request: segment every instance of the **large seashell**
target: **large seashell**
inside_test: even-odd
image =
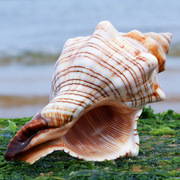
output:
[[[80,37],[68,40],[65,45],[61,55],[56,63],[53,76],[51,101],[28,123],[19,131],[11,141],[5,155],[5,159],[10,160],[23,160],[30,163],[33,163],[40,158],[56,150],[63,150],[75,157],[87,160],[100,161],[114,159],[121,157],[138,155],[139,147],[139,138],[137,132],[137,122],[142,110],[143,106],[148,103],[160,101],[164,99],[165,95],[158,82],[157,74],[164,70],[166,57],[172,37],[170,33],[142,33],[135,30],[128,33],[119,33],[108,21],[102,21],[97,27],[92,35],[87,37]]]

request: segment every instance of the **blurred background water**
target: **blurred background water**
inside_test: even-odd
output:
[[[0,0],[0,118],[4,117],[9,118],[28,116],[32,116],[44,106],[48,103],[51,85],[51,78],[53,71],[54,64],[61,52],[64,44],[67,39],[79,36],[86,36],[92,34],[98,23],[103,20],[109,20],[120,32],[128,32],[134,29],[144,32],[171,32],[173,36],[170,53],[167,57],[167,67],[165,72],[159,74],[159,81],[167,96],[167,100],[159,103],[151,104],[156,112],[161,112],[172,109],[180,113],[180,19],[180,1],[178,0],[116,0],[66,0],[33,0],[29,1],[25,0]]]

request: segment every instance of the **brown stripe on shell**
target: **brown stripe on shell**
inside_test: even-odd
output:
[[[158,42],[161,47],[162,48],[164,52],[168,52],[168,48],[167,50],[168,46],[167,44],[165,48],[165,46],[161,41],[159,38],[161,37],[153,36],[153,34],[149,33],[145,35],[147,35],[147,36],[152,38],[153,39],[157,42]],[[160,33],[159,36],[161,36]],[[162,38],[164,38],[163,35]]]
[[[67,75],[67,73],[72,72],[81,72],[91,76],[92,77],[96,78],[102,82],[108,85],[111,90],[116,97],[116,93],[115,93],[116,91],[120,97],[121,97],[120,93],[115,86],[112,81],[101,74],[97,72],[96,72],[91,69],[81,66],[71,66],[63,70],[58,73],[57,73],[55,82],[56,81],[61,77]],[[93,73],[93,75],[84,71],[80,70],[82,71],[79,70],[69,71],[66,73],[62,75],[60,75],[61,73],[70,69],[74,68],[72,69],[81,68],[89,71]],[[100,76],[106,80],[106,81],[103,80],[94,75],[95,74],[99,76]],[[110,85],[111,83],[114,89],[115,89],[115,91],[114,93],[114,91],[111,87]]]
[[[69,95],[80,96],[92,101],[94,104],[96,101],[97,100],[93,100],[95,99],[97,98],[92,97],[95,98],[93,99],[89,97],[90,96],[87,96],[80,94],[72,92],[71,93],[66,91],[67,92],[63,93],[62,92],[58,94],[60,95],[64,94],[62,95]],[[85,95],[90,95],[88,93]],[[77,91],[76,90],[76,92],[77,92]],[[82,91],[81,92],[82,94]]]
[[[150,96],[149,90],[146,83],[146,74],[144,69],[142,65],[136,61],[132,60],[130,61],[131,58],[121,50],[121,46],[122,46],[119,42],[114,40],[113,42],[120,46],[120,50],[118,51],[121,51],[122,55],[123,54],[127,61],[129,61],[135,65],[136,66],[137,66],[141,74],[142,79],[144,87],[145,87],[145,91],[147,92],[148,96]],[[139,59],[137,58],[141,56],[138,56],[140,52],[139,50],[136,49],[134,52],[134,53],[132,53],[129,51],[127,52],[133,56],[135,55],[136,57],[136,59]],[[145,102],[145,97],[141,97],[141,105],[143,104],[142,100],[144,99],[144,104]],[[150,68],[150,65],[147,61],[146,59],[145,61]],[[140,93],[144,94],[143,93],[142,90],[140,88]],[[138,78],[135,72],[134,71],[134,75],[135,73],[137,80]],[[140,87],[141,85],[139,82],[138,86]],[[136,54],[137,50],[138,52],[138,54]],[[128,57],[125,57],[126,56]],[[136,86],[137,88],[137,85]]]
[[[77,90],[73,90],[69,89],[68,90],[64,90],[63,92],[62,89],[59,93],[59,95],[62,95],[67,93],[68,95],[71,91],[72,94],[72,96],[75,91],[81,93],[77,95],[79,95],[83,97],[87,97],[85,98],[92,100],[90,97],[89,99],[89,96],[94,98],[95,100],[99,100],[102,96],[95,97],[97,96],[94,95],[98,94],[98,92],[96,93],[86,92],[79,90],[75,89]],[[88,96],[83,96],[82,93],[87,95]]]
[[[70,79],[66,80],[60,83],[57,87],[57,89],[62,89],[62,87],[64,87],[68,85],[81,85],[89,87],[96,90],[97,91],[103,96],[106,97],[107,95],[107,97],[109,96],[107,92],[105,91],[103,87],[95,84],[86,80],[80,79]],[[63,85],[61,85],[70,81],[71,83]],[[96,88],[94,88],[90,85],[96,86],[94,87],[98,87]],[[82,82],[85,83],[87,84],[81,84]],[[73,81],[78,81],[76,82],[71,82]]]
[[[120,77],[124,84],[128,93],[129,97],[133,96],[134,100],[135,98],[133,95],[133,93],[131,85],[127,78],[128,77],[123,76],[125,75],[117,69],[115,68],[111,65],[107,63],[105,64],[107,64],[112,68],[110,69],[114,69],[126,79],[126,83],[127,82],[131,92],[130,94],[126,85],[122,79],[121,76],[117,76]],[[94,32],[93,36],[97,37],[95,38],[106,44],[109,48],[113,49],[117,54],[119,50],[113,46],[103,39],[103,37],[99,34],[95,34]],[[94,57],[98,58],[98,57],[94,55]],[[101,61],[105,62],[101,59],[100,57]],[[122,64],[121,64],[122,66],[124,65]],[[97,44],[96,45],[97,47]],[[112,57],[111,58],[112,60]]]
[[[69,71],[59,76],[58,78],[62,78],[60,77],[70,74],[68,73],[72,73],[72,72],[85,74],[97,79],[105,84],[107,85],[105,86],[108,86],[111,90],[113,93],[115,97],[116,95],[116,93],[114,91],[107,82],[100,79],[96,76],[92,74],[79,70],[71,70],[73,71]],[[74,80],[73,78],[72,80]]]
[[[124,66],[125,70],[129,71],[134,80],[137,90],[138,88],[138,86],[139,88],[141,84],[137,81],[138,77],[136,73],[133,69],[134,68],[132,68],[127,64],[126,63],[127,68],[125,67]],[[131,61],[130,60],[130,57],[126,57],[126,54],[121,51],[121,55],[124,56],[124,57],[127,61],[128,59],[130,63],[131,62],[131,63],[136,64],[132,62],[135,62],[131,60]],[[140,88],[139,94],[141,99],[141,105],[142,103],[142,95],[141,97],[142,92]],[[137,106],[137,101],[135,98],[135,106]],[[130,55],[130,53],[126,48],[126,50]],[[118,64],[121,65],[121,63]],[[139,69],[140,71],[140,68]]]
[[[160,35],[161,35],[167,40],[169,44],[171,43],[170,40],[172,37],[173,36],[169,33],[160,33]],[[166,37],[169,36],[170,38],[170,39]]]
[[[87,105],[84,101],[80,101],[76,99],[70,98],[66,98],[62,97],[64,98],[53,99],[51,102],[51,103],[64,102],[75,104],[83,107],[87,106]],[[71,102],[74,101],[76,102]]]

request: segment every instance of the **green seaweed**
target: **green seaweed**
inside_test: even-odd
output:
[[[108,161],[106,160],[102,162],[88,162],[77,159],[61,151],[57,151],[50,154],[31,165],[24,162],[9,162],[3,159],[8,143],[21,126],[27,122],[32,118],[0,119],[0,179],[27,180],[31,179],[40,180],[64,180],[89,179],[87,180],[112,179],[126,180],[133,179],[143,180],[160,179],[178,179],[180,176],[180,134],[180,115],[171,110],[163,113],[154,114],[153,109],[144,107],[142,114],[138,122],[138,131],[140,138],[140,149],[138,157],[132,157]]]
[[[148,133],[151,135],[157,136],[160,135],[171,135],[175,134],[175,130],[174,130],[169,127],[164,127],[160,129],[153,129]]]

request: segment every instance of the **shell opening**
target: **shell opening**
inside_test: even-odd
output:
[[[102,105],[94,108],[87,112],[78,119],[74,125],[64,137],[64,141],[68,146],[68,152],[73,156],[87,160],[92,160],[101,161],[105,159],[114,159],[118,157],[137,155],[139,147],[138,146],[139,140],[136,129],[137,121],[141,112],[141,109],[134,109],[126,107],[123,105],[118,104],[114,105]]]

